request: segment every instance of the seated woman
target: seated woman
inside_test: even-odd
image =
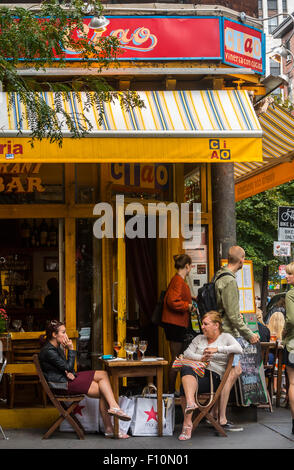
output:
[[[230,333],[222,333],[222,322],[220,314],[215,311],[210,311],[203,316],[202,323],[202,328],[203,334],[196,337],[184,352],[182,357],[188,358],[197,361],[201,361],[209,363],[202,378],[197,375],[191,367],[184,365],[181,369],[182,386],[181,384],[181,399],[184,416],[183,428],[178,440],[187,440],[191,438],[192,428],[192,415],[197,406],[195,402],[195,395],[197,391],[199,394],[210,392],[210,371],[212,371],[213,383],[214,391],[216,391],[226,368],[229,353],[242,354],[242,347]]]
[[[46,340],[40,351],[39,356],[40,365],[46,379],[54,389],[52,384],[56,383],[56,387],[62,392],[70,395],[77,394],[85,394],[89,397],[94,398],[100,398],[99,406],[105,429],[105,437],[113,437],[113,426],[111,420],[111,416],[116,416],[122,420],[129,421],[131,418],[127,415],[120,408],[114,397],[107,372],[100,370],[92,370],[77,372],[74,371],[74,364],[77,353],[73,348],[73,344],[66,334],[65,324],[56,320],[53,320],[48,323],[45,336]],[[61,346],[68,349],[68,358],[66,358]],[[119,438],[129,438],[127,434],[120,433]],[[45,339],[41,337],[41,343]]]

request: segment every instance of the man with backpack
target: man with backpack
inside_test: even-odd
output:
[[[215,286],[217,306],[217,311],[221,313],[222,317],[223,332],[229,333],[238,340],[241,336],[253,345],[259,341],[259,336],[251,331],[246,325],[240,312],[239,301],[239,291],[236,276],[237,271],[243,268],[245,257],[245,251],[239,246],[233,246],[229,249],[228,256],[228,264],[224,266],[216,273],[215,280]],[[226,420],[226,410],[228,401],[232,387],[242,372],[239,355],[235,355],[232,369],[220,397],[220,423],[226,431],[241,431],[244,429]]]

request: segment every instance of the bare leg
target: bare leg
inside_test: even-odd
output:
[[[113,426],[111,420],[111,418],[107,411],[108,411],[108,408],[107,403],[104,397],[102,395],[99,401],[99,409],[104,425],[105,433],[113,433]]]
[[[219,421],[220,419],[220,424],[223,425],[227,423],[226,413],[227,405],[229,398],[231,390],[238,377],[241,375],[242,371],[240,364],[240,363],[238,365],[232,368],[228,378],[224,387],[221,393],[220,400],[219,399],[220,414]]]
[[[294,418],[294,369],[288,366],[286,366],[286,368],[289,380],[289,389],[288,393],[290,409],[292,417],[293,420]]]
[[[102,395],[104,396],[110,408],[119,408],[119,406],[115,399],[109,379],[107,372],[100,370],[95,372],[94,377],[90,387],[87,394],[90,397],[94,398],[98,398]]]
[[[185,394],[187,405],[191,405],[195,403],[195,395],[198,388],[198,384],[197,380],[194,376],[190,375],[186,375],[182,377],[182,383]]]

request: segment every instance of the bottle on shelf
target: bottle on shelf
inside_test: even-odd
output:
[[[47,246],[53,247],[57,247],[57,228],[55,224],[54,223],[54,219],[51,219],[51,224],[49,229]]]
[[[21,224],[20,231],[21,239],[21,243],[22,247],[28,248],[30,245],[30,227],[26,219],[23,219],[23,221]]]
[[[41,223],[39,228],[40,240],[40,245],[41,247],[45,247],[47,246],[48,230],[48,224],[47,224],[45,219],[43,219]]]
[[[39,235],[39,231],[37,226],[36,219],[34,219],[33,223],[33,227],[31,235],[31,247],[39,247],[40,245]]]

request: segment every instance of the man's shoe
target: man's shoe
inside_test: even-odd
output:
[[[237,425],[229,421],[226,421],[228,422],[224,425],[221,425],[223,428],[225,432],[239,432],[244,430],[243,426]]]

